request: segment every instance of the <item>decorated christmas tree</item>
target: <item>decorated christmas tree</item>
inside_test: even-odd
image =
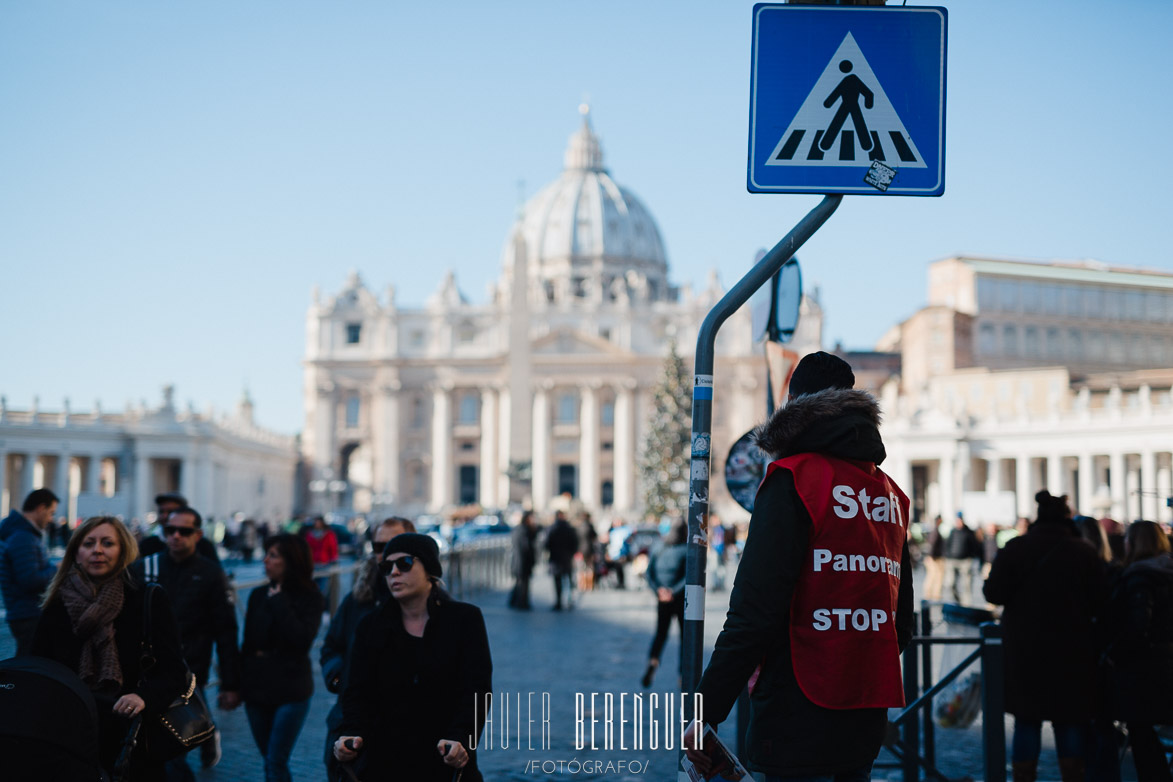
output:
[[[664,515],[686,515],[688,506],[688,490],[689,448],[691,436],[691,386],[689,374],[684,361],[677,351],[676,343],[671,341],[661,377],[653,393],[653,406],[648,432],[638,459],[639,478],[646,514],[658,518]]]

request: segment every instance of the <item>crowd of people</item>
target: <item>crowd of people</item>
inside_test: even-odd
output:
[[[69,536],[60,565],[50,564],[42,534],[55,517],[59,498],[38,488],[0,526],[0,584],[17,653],[53,659],[74,672],[93,695],[99,717],[98,763],[112,773],[135,726],[158,718],[190,683],[203,694],[217,656],[220,710],[243,706],[268,782],[290,780],[290,757],[306,721],[315,685],[311,653],[324,621],[329,622],[319,657],[324,685],[337,698],[328,716],[323,759],[329,780],[373,779],[385,768],[414,780],[482,780],[468,736],[479,736],[485,715],[468,708],[475,695],[492,690],[492,657],[482,612],[445,592],[439,545],[406,518],[390,517],[369,531],[374,550],[357,564],[352,587],[331,617],[315,568],[337,561],[339,540],[323,519],[263,538],[265,583],[252,590],[239,628],[233,588],[204,530],[201,515],[176,493],[156,497],[161,536],[138,540],[118,518],[87,518]],[[892,666],[911,636],[911,560],[904,529],[875,526],[888,512],[908,514],[907,500],[876,466],[883,456],[873,399],[832,374],[813,405],[800,396],[759,433],[759,443],[778,458],[760,493],[726,623],[699,689],[706,696],[706,716],[724,717],[748,678],[756,709],[749,736],[750,762],[780,778],[822,768],[823,758],[837,757],[835,778],[865,779],[883,732],[883,709],[902,698]],[[944,536],[939,517],[924,542],[925,592],[965,602],[979,578],[988,603],[1002,607],[1007,711],[1016,717],[1011,749],[1014,782],[1035,782],[1043,722],[1052,723],[1063,782],[1118,781],[1121,737],[1127,735],[1141,782],[1170,782],[1169,764],[1155,728],[1173,723],[1173,556],[1161,526],[1141,520],[1118,530],[1073,514],[1065,497],[1038,494],[1038,518],[1008,530],[971,530],[960,513]],[[556,612],[574,607],[575,595],[607,581],[621,588],[636,570],[656,597],[655,630],[640,685],[648,689],[655,678],[672,623],[683,626],[687,527],[679,518],[650,540],[619,520],[600,535],[588,515],[555,511],[544,529],[532,511],[521,512],[511,532],[512,609],[532,610],[531,581],[543,556],[548,564]],[[833,551],[849,545],[808,490],[825,465],[876,485],[867,495],[904,502],[868,519],[877,559],[895,580],[872,596],[862,579],[822,580]],[[870,601],[864,621],[877,622],[873,663],[857,665],[859,633],[824,650],[829,635],[788,626],[790,612],[811,610],[817,632],[834,626],[810,596],[849,587]],[[193,780],[192,761],[214,766],[220,754],[218,733],[188,755],[165,749],[143,731],[122,777],[131,780]],[[737,529],[717,524],[722,551],[736,550]]]

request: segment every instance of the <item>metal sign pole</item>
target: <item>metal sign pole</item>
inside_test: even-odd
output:
[[[826,196],[732,288],[724,296],[707,315],[699,330],[696,349],[692,413],[690,488],[688,519],[688,540],[682,656],[683,689],[691,695],[699,682],[703,659],[707,537],[709,506],[713,372],[716,334],[721,325],[785,264],[837,209],[843,195],[831,194]],[[693,719],[693,698],[686,698],[686,719]]]

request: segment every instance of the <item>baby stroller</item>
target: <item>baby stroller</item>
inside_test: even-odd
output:
[[[108,782],[98,760],[98,715],[92,695],[73,671],[57,662],[39,657],[23,656],[0,661],[0,757],[4,758],[4,779],[8,782],[38,782],[58,779],[62,782]]]

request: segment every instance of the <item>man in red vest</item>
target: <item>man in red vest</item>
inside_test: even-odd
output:
[[[899,656],[913,632],[912,574],[907,543],[909,500],[878,467],[886,455],[879,432],[880,412],[876,400],[865,391],[853,390],[854,376],[848,363],[822,351],[805,357],[794,370],[787,403],[756,431],[756,443],[773,460],[757,494],[745,547],[730,597],[730,609],[699,687],[705,721],[714,725],[724,721],[745,685],[750,684],[752,707],[744,759],[751,770],[764,772],[767,780],[821,779],[848,782],[867,780],[886,733],[886,708],[904,706]],[[688,756],[704,771],[709,763],[703,754],[689,749]],[[686,735],[685,747],[693,746],[691,735]]]

